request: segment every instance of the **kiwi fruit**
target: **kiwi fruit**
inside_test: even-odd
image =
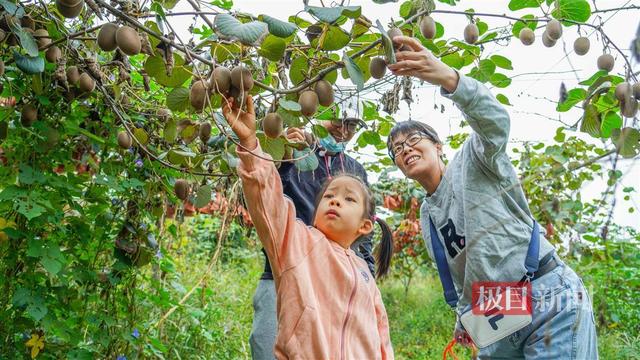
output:
[[[52,41],[47,30],[45,29],[37,29],[39,30],[35,30],[34,34],[33,34],[36,39],[38,47],[42,48],[50,44]]]
[[[270,138],[277,138],[282,134],[283,130],[283,121],[280,115],[276,113],[268,113],[262,121],[262,125],[265,135]]]
[[[121,51],[127,55],[132,56],[140,53],[141,49],[141,40],[139,35],[136,30],[128,26],[120,26],[115,33],[116,42]]]
[[[318,98],[319,104],[326,107],[331,105],[334,101],[334,92],[331,83],[325,80],[319,80],[315,85],[314,89],[316,93]]]
[[[542,36],[542,41],[544,45],[544,46],[549,48],[555,46],[556,42],[556,40],[552,39],[548,34],[546,30],[545,30]]]
[[[557,20],[556,19],[552,19],[547,23],[546,30],[547,33],[550,38],[557,41],[562,35],[562,27],[561,23]]]
[[[573,47],[576,54],[582,56],[588,53],[588,52],[590,48],[590,42],[588,38],[586,37],[578,37],[574,42],[574,43]]]
[[[242,65],[238,65],[233,68],[230,73],[231,79],[231,84],[238,89],[242,89],[246,91],[250,91],[253,86],[253,80],[251,71],[246,67]]]
[[[171,117],[171,111],[165,108],[160,108],[156,113],[156,114],[161,120],[166,121]]]
[[[177,179],[174,185],[174,190],[175,194],[180,200],[184,200],[187,199],[188,195],[189,185],[187,181],[183,179]]]
[[[388,35],[392,41],[393,41],[394,38],[398,36],[403,36],[403,35],[402,31],[399,28],[395,27],[391,27],[387,32]],[[398,48],[400,45],[393,42],[394,47],[394,48]]]
[[[59,0],[60,4],[69,7],[74,7],[81,3],[84,3],[84,0]]]
[[[479,30],[476,24],[472,23],[470,23],[465,27],[464,32],[464,37],[465,41],[469,44],[474,44],[478,41],[479,35]]]
[[[20,20],[20,25],[25,28],[29,28],[33,30],[35,30],[35,23],[33,19],[29,16],[23,16]]]
[[[436,32],[436,26],[435,22],[432,17],[431,18],[428,14],[421,19],[421,20],[419,24],[420,30],[422,35],[427,39],[431,39],[435,38]]]
[[[104,51],[111,51],[115,50],[118,46],[116,39],[116,33],[118,29],[118,25],[111,23],[107,23],[102,26],[97,37],[97,43],[100,48]]]
[[[535,34],[533,30],[527,27],[526,27],[521,30],[519,34],[519,38],[522,43],[523,44],[527,46],[532,45],[535,41]]]
[[[48,62],[53,63],[57,63],[57,61],[61,58],[62,54],[61,49],[56,46],[52,46],[45,51],[45,56]]]
[[[21,114],[21,121],[22,125],[26,127],[30,127],[38,118],[38,111],[36,107],[34,105],[30,104],[25,104],[22,109]]]
[[[229,92],[231,85],[231,71],[227,67],[221,66],[217,66],[213,71],[210,78],[210,87],[215,91],[220,94],[224,96]]]
[[[74,5],[65,5],[69,2],[62,0],[56,0],[55,5],[59,12],[66,18],[74,18],[78,16],[81,12],[84,6],[84,1],[82,0],[78,2]]]
[[[190,102],[197,112],[201,112],[204,108],[206,104],[206,101],[208,97],[208,89],[207,91],[208,84],[203,80],[198,80],[192,84],[190,91],[190,97],[189,95]]]
[[[634,97],[638,100],[640,100],[640,82],[639,82],[637,83],[636,83],[632,86]]]
[[[380,79],[385,75],[387,67],[385,60],[381,57],[376,57],[372,59],[369,65],[369,69],[372,77],[376,79]]]
[[[80,78],[80,73],[77,67],[75,66],[71,66],[67,68],[66,72],[67,80],[70,84],[75,85],[77,84]]]
[[[632,97],[632,91],[633,91],[631,86],[630,83],[626,82],[621,82],[623,83],[618,84],[615,89],[615,97],[621,102]]]
[[[3,61],[1,59],[0,62],[0,76],[4,75],[5,69],[5,65]]]
[[[199,136],[202,142],[205,143],[209,140],[210,136],[211,136],[212,126],[210,122],[205,122],[201,124],[200,123],[199,132]]]
[[[612,71],[614,67],[615,61],[615,60],[611,54],[604,54],[600,56],[599,56],[597,60],[597,66],[600,70],[604,70],[608,72]]]
[[[232,107],[236,109],[239,108],[245,104],[246,100],[247,92],[235,87],[236,86],[231,86],[229,93],[229,97],[233,98],[234,100]]]
[[[621,111],[621,112],[624,117],[631,118],[635,117],[638,111],[638,101],[633,98],[629,98],[620,103]]]
[[[298,102],[301,107],[301,113],[308,117],[312,116],[317,110],[319,100],[317,94],[313,91],[308,91],[303,92],[300,96]]]
[[[119,146],[124,149],[129,149],[132,145],[133,142],[131,136],[125,131],[120,131],[117,135],[117,141]]]
[[[95,80],[87,73],[82,73],[79,78],[78,85],[80,90],[85,93],[92,92],[95,88],[95,84],[96,86]]]

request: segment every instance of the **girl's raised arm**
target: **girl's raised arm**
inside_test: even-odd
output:
[[[223,108],[223,114],[234,132],[238,135],[241,146],[236,150],[240,160],[238,172],[242,180],[243,192],[246,200],[248,211],[255,226],[259,237],[267,253],[275,276],[279,276],[281,272],[294,265],[294,261],[301,259],[308,254],[314,243],[319,237],[311,237],[312,231],[306,225],[296,219],[296,212],[293,202],[284,196],[281,180],[273,162],[265,159],[271,157],[262,151],[256,137],[255,115],[252,98],[247,96],[246,105],[247,111],[232,108],[233,98]]]

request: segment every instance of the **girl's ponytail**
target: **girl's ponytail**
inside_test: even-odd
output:
[[[379,218],[374,216],[374,220],[379,224],[382,231],[380,244],[378,246],[376,253],[376,278],[379,279],[385,276],[388,272],[390,267],[391,261],[393,254],[393,238],[391,230],[388,224],[383,220]]]

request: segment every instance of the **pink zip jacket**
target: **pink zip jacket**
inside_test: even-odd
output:
[[[244,194],[250,215],[270,261],[274,277],[277,294],[278,333],[274,352],[277,359],[394,359],[389,333],[387,314],[374,278],[370,272],[366,263],[350,249],[345,249],[329,239],[321,232],[297,219],[293,201],[284,197],[281,180],[273,163],[256,157],[245,151],[237,149],[240,160],[238,171],[242,179]],[[267,157],[258,145],[254,153]]]

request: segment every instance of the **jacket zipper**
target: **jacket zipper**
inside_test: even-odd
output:
[[[354,280],[354,284],[349,300],[347,309],[347,313],[343,324],[341,336],[341,359],[345,359],[345,332],[347,323],[349,319],[351,310],[351,306],[357,287],[358,279],[355,268],[351,260],[351,257],[347,250],[346,254],[352,269]]]

